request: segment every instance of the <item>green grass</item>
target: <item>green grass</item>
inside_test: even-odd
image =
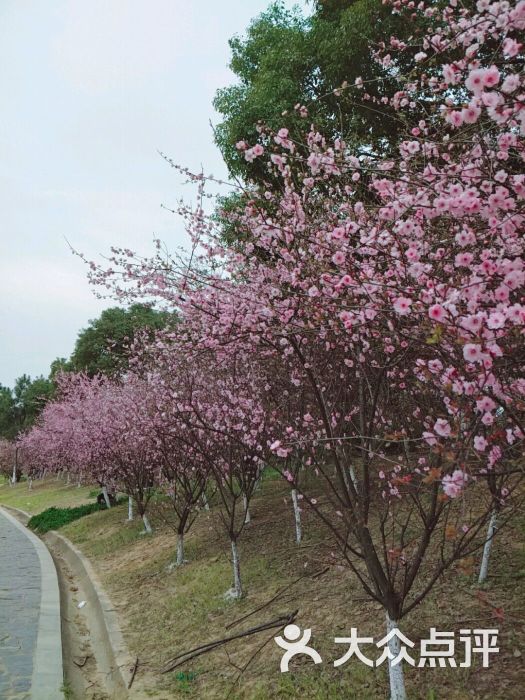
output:
[[[310,700],[348,698],[358,700],[383,700],[388,694],[387,666],[375,670],[353,661],[337,669],[331,663],[342,651],[334,645],[333,636],[344,636],[352,625],[375,638],[384,633],[383,618],[376,605],[363,599],[363,592],[345,568],[331,562],[332,544],[312,514],[303,509],[304,543],[296,547],[289,489],[270,467],[251,504],[253,523],[246,527],[238,543],[246,598],[236,602],[223,597],[232,582],[229,542],[223,530],[216,506],[201,512],[186,539],[185,554],[189,564],[169,572],[167,565],[175,558],[176,535],[155,508],[162,499],[157,493],[152,500],[149,516],[154,528],[154,536],[142,536],[143,525],[138,517],[128,523],[126,504],[94,512],[64,526],[61,531],[90,559],[117,610],[130,651],[141,659],[137,681],[147,684],[146,696],[162,699],[255,700],[303,698]],[[420,700],[505,700],[521,698],[518,661],[513,652],[523,647],[523,604],[519,589],[525,574],[525,551],[522,546],[525,516],[516,518],[501,540],[495,542],[490,578],[483,590],[489,602],[505,610],[505,620],[495,620],[492,608],[478,599],[474,578],[452,571],[405,623],[407,635],[417,641],[435,624],[445,630],[459,629],[458,625],[501,628],[500,653],[489,669],[406,669],[409,698]],[[247,636],[209,654],[198,657],[171,673],[161,674],[160,669],[174,655],[228,635],[228,624],[258,610],[230,630],[238,632],[299,608],[298,625],[313,628],[313,645],[323,657],[323,666],[315,666],[307,659],[294,659],[287,675],[279,672],[280,651],[271,639],[272,632]],[[254,655],[268,637],[268,641],[237,683],[238,670]],[[299,579],[302,575],[322,570],[331,567],[323,576]],[[51,486],[61,495],[65,488],[54,481]],[[6,488],[0,486],[0,499]]]
[[[96,503],[93,503],[71,508],[60,508],[52,507],[42,512],[31,517],[27,526],[41,534],[43,534],[49,531],[58,529],[74,521],[98,511],[106,509],[106,506]]]
[[[351,663],[346,665],[343,672],[336,673],[317,667],[303,667],[300,672],[291,672],[280,675],[272,696],[279,699],[289,699],[304,697],[310,700],[338,700],[342,698],[349,700],[377,700],[377,688],[374,671],[358,663]],[[266,700],[268,696],[268,685],[263,681],[258,681],[250,695],[253,700]]]
[[[31,515],[39,513],[53,506],[60,507],[72,507],[84,504],[93,500],[90,495],[93,485],[79,488],[73,483],[68,485],[62,480],[57,481],[55,476],[41,480],[34,480],[32,489],[28,489],[28,482],[22,482],[12,485],[7,482],[0,485],[0,504],[20,509],[27,512]]]
[[[64,526],[63,534],[79,546],[88,557],[97,557],[121,552],[134,543],[142,539],[143,523],[137,516],[132,523],[126,522],[127,508],[123,505],[124,501],[119,500],[117,505],[112,507],[109,511],[105,508],[95,512],[87,518],[80,519]]]

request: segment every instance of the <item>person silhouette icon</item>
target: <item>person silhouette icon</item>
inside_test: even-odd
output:
[[[305,629],[302,633],[301,638],[301,630],[296,624],[289,624],[284,629],[283,633],[284,637],[278,636],[274,638],[278,646],[286,650],[281,660],[280,668],[281,672],[288,672],[290,660],[296,655],[301,654],[306,654],[317,664],[322,662],[322,658],[317,651],[307,645],[310,640],[312,632],[311,629]]]

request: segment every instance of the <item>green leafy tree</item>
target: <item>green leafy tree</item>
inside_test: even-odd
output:
[[[15,407],[13,394],[11,389],[0,385],[0,437],[7,439],[12,439],[16,434],[15,423]]]
[[[57,375],[61,372],[65,372],[72,371],[71,361],[65,358],[57,358],[51,363],[50,370],[50,379],[54,380]]]
[[[293,135],[303,131],[313,122],[324,135],[330,138],[341,137],[355,149],[364,151],[376,150],[384,154],[395,144],[397,134],[404,126],[395,113],[370,103],[365,104],[352,98],[352,90],[340,90],[345,83],[352,87],[357,77],[364,78],[367,93],[375,97],[391,89],[392,73],[372,59],[372,48],[392,35],[402,38],[423,33],[423,25],[392,14],[391,7],[383,5],[380,0],[319,0],[313,3],[313,13],[307,18],[298,9],[288,10],[279,1],[251,22],[244,38],[236,36],[229,41],[232,54],[230,66],[237,78],[237,82],[218,91],[213,104],[222,118],[216,129],[215,138],[232,176],[259,181],[269,178],[262,158],[248,163],[235,144],[242,140],[251,145],[261,139],[256,127],[260,121],[275,131],[286,126]],[[413,63],[413,50],[408,50],[396,70],[403,70]],[[308,108],[308,118],[304,120],[294,108],[297,103]]]
[[[135,304],[126,309],[115,307],[104,310],[99,318],[90,321],[88,327],[80,332],[69,362],[60,359],[55,361],[54,368],[75,371],[85,371],[91,376],[100,373],[111,375],[118,374],[127,368],[129,347],[138,331],[145,331],[151,338],[155,331],[175,322],[175,316],[166,312],[158,311],[145,304]]]
[[[6,387],[0,386],[0,437],[10,440],[14,439],[18,434],[32,426],[45,405],[54,395],[55,386],[52,380],[40,376],[32,380],[30,376],[25,374],[17,379],[12,390]]]

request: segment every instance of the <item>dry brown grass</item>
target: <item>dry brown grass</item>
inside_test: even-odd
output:
[[[174,555],[175,534],[161,521],[155,522],[156,530],[152,537],[140,536],[141,523],[126,524],[124,506],[92,515],[65,527],[63,533],[79,545],[98,570],[118,610],[129,649],[141,659],[136,683],[155,698],[229,698],[264,700],[271,698],[349,698],[377,700],[387,697],[387,668],[371,669],[354,660],[336,670],[331,663],[344,652],[332,640],[356,626],[360,634],[377,638],[384,635],[383,614],[377,605],[368,601],[350,572],[331,553],[330,536],[321,530],[314,514],[304,513],[305,542],[300,546],[294,544],[293,517],[286,487],[279,481],[266,481],[254,500],[252,511],[253,521],[240,538],[241,565],[247,596],[240,602],[228,602],[222,596],[231,584],[229,549],[216,511],[202,512],[187,539],[188,564],[169,574],[166,567]],[[422,605],[403,621],[403,631],[415,642],[427,635],[431,625],[447,632],[470,626],[500,628],[499,654],[493,655],[490,668],[482,669],[478,658],[471,669],[407,669],[406,674],[410,698],[460,700],[470,698],[481,700],[522,699],[525,682],[522,665],[525,611],[523,596],[525,561],[523,550],[523,515],[494,542],[490,581],[482,592],[474,583],[474,577],[455,568],[439,583]],[[269,632],[251,636],[193,660],[170,674],[160,674],[160,667],[174,655],[228,634],[226,626],[267,602],[284,587],[290,586],[271,604],[232,629],[241,631],[299,608],[298,625],[313,629],[313,644],[325,661],[318,667],[302,657],[294,661],[291,674],[279,674],[280,653]],[[244,674],[238,670],[262,647]],[[320,577],[311,576],[329,566]]]

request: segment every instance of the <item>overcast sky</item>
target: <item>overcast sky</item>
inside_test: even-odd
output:
[[[151,239],[157,235],[172,246],[184,244],[184,233],[177,219],[160,208],[192,193],[156,153],[162,150],[181,163],[223,176],[226,171],[213,141],[209,121],[218,121],[211,104],[216,89],[231,83],[228,40],[234,33],[243,33],[252,18],[268,7],[267,0],[0,0],[0,262],[0,383],[11,386],[19,374],[47,374],[53,358],[70,355],[78,331],[111,302],[96,300],[86,280],[84,265],[70,253],[65,239],[92,258],[118,244],[146,253],[152,250]]]

